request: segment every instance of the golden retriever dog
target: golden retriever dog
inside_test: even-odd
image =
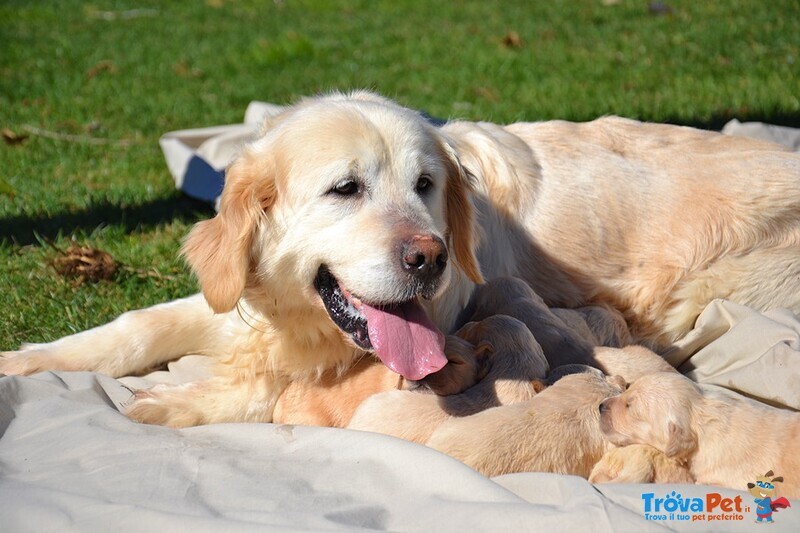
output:
[[[780,490],[784,496],[795,498],[800,497],[800,423],[800,414],[771,407],[732,393],[703,388],[680,374],[668,372],[646,375],[633,382],[625,392],[604,401],[600,406],[599,427],[607,438],[616,445],[647,444],[663,452],[667,456],[685,463],[692,477],[699,483],[745,490],[748,483],[762,472],[773,470],[786,478]]]
[[[139,421],[177,426],[233,421],[269,421],[281,392],[293,381],[312,381],[373,355],[408,380],[418,380],[445,366],[444,334],[456,330],[475,286],[487,279],[510,275],[524,279],[549,306],[607,305],[624,314],[635,340],[660,349],[686,333],[707,302],[720,297],[759,309],[782,307],[800,311],[800,156],[774,144],[691,129],[608,117],[584,124],[556,121],[507,125],[455,121],[436,128],[420,114],[371,93],[361,91],[304,99],[266,122],[261,136],[245,147],[228,170],[217,217],[197,224],[186,239],[182,251],[199,281],[203,294],[124,314],[111,323],[49,343],[27,345],[0,358],[0,374],[28,374],[44,370],[91,370],[118,376],[139,373],[189,353],[216,357],[214,378],[181,386],[160,386],[138,393],[128,412]]]

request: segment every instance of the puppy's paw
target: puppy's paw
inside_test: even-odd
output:
[[[621,466],[619,465],[611,465],[598,463],[592,470],[588,478],[589,483],[596,484],[605,483],[620,482]]]
[[[139,390],[135,391],[132,400],[125,406],[123,413],[133,420],[141,423],[178,428],[189,427],[199,425],[204,422],[201,413],[191,403],[190,399],[196,388],[192,383],[187,385],[157,385],[151,389]]]
[[[425,377],[422,381],[435,393],[440,396],[446,396],[458,394],[470,388],[486,376],[489,368],[488,357],[495,350],[490,342],[482,342],[476,347],[467,341],[455,336],[448,336],[445,348],[448,363],[442,369]]]

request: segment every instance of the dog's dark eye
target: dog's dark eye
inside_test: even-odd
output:
[[[361,188],[358,183],[358,182],[352,179],[345,179],[336,184],[329,192],[330,193],[341,196],[352,196],[361,193]]]
[[[417,193],[423,194],[431,190],[433,186],[433,183],[429,175],[423,174],[418,179],[415,188]]]

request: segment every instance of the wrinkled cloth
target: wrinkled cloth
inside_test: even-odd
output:
[[[753,531],[756,505],[744,486],[741,491],[704,486],[612,484],[592,485],[579,477],[542,473],[518,473],[488,479],[457,461],[429,448],[383,435],[339,429],[269,424],[219,424],[178,430],[134,423],[118,411],[131,396],[129,388],[194,380],[208,374],[208,359],[189,355],[170,365],[168,369],[140,378],[114,379],[94,373],[47,372],[28,377],[0,377],[0,514],[3,531],[262,531],[266,530],[297,531],[377,529],[399,531],[650,531]],[[800,369],[800,321],[787,311],[758,312],[724,301],[714,301],[698,319],[696,328],[665,357],[682,371],[707,386],[725,385],[773,403],[798,408]],[[749,511],[726,514],[742,520],[692,522],[664,516],[663,520],[646,519],[645,497],[669,499],[673,491],[685,500],[716,494],[732,500],[738,496]],[[792,507],[775,513],[771,531],[800,531],[800,501],[792,501]],[[707,518],[720,513],[700,513]]]

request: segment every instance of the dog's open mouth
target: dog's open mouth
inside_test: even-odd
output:
[[[374,307],[357,299],[344,288],[323,264],[318,271],[314,284],[333,322],[353,339],[359,347],[375,353],[388,368],[410,380],[418,380],[441,369],[448,361],[444,353],[444,336],[430,320],[415,299],[404,302]]]

